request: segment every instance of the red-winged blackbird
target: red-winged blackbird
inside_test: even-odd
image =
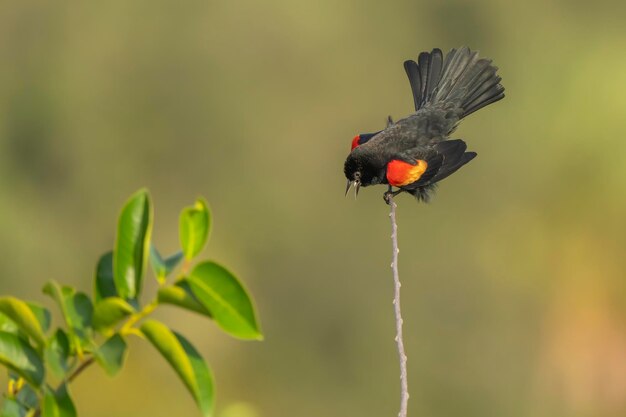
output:
[[[466,152],[466,143],[460,139],[449,140],[449,136],[462,118],[504,97],[504,87],[500,84],[501,78],[496,74],[497,68],[487,59],[480,59],[477,53],[463,47],[459,49],[452,49],[444,58],[441,50],[437,49],[419,54],[417,63],[411,60],[406,61],[404,65],[412,90],[416,112],[394,123],[389,117],[387,128],[379,132],[356,135],[352,143],[352,150],[345,162],[344,172],[348,180],[346,195],[353,184],[357,195],[360,187],[378,184],[389,184],[389,190],[385,195],[385,201],[391,195],[407,192],[415,196],[419,201],[428,201],[437,183],[452,174],[476,156],[476,152]],[[392,192],[392,185],[400,189]]]

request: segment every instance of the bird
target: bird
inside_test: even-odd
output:
[[[386,129],[372,133],[362,133],[353,138],[350,152],[344,164],[344,173],[347,179],[346,196],[352,186],[357,197],[360,188],[385,183],[389,187],[383,197],[388,204],[391,198],[403,192],[413,195],[418,201],[428,202],[432,196],[438,183],[478,156],[476,152],[467,151],[467,144],[461,139],[451,139],[450,136],[463,118],[480,109],[504,98],[504,88],[497,70],[490,59],[480,58],[477,51],[472,51],[466,46],[450,50],[445,56],[439,48],[418,54],[417,62],[410,60],[404,61],[404,68],[408,77],[414,102],[415,112],[395,122],[388,116]]]

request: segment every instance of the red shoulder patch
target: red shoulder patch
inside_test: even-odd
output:
[[[392,160],[387,165],[387,171],[386,176],[389,184],[398,187],[407,185],[417,181],[426,170],[428,166],[427,162],[424,160],[418,160],[415,166],[400,160]]]
[[[361,136],[360,135],[356,135],[353,139],[352,141],[351,150],[352,150],[361,144],[360,143]]]

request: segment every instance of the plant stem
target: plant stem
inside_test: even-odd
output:
[[[393,200],[393,196],[389,195],[388,201],[390,208],[390,212],[389,216],[391,221],[392,231],[391,240],[392,238],[392,250],[393,250],[391,267],[393,272],[394,284],[395,288],[393,304],[394,304],[396,324],[396,340],[399,358],[400,366],[401,394],[401,401],[399,417],[407,417],[407,407],[409,395],[408,391],[407,372],[407,357],[405,353],[403,341],[402,330],[403,320],[401,315],[400,294],[401,283],[399,278],[398,267],[398,255],[399,251],[398,244],[398,235],[396,219],[396,208],[397,206]]]
[[[57,391],[65,384],[69,384],[83,372],[88,367],[95,362],[95,357],[91,355],[91,357],[82,362],[67,378],[64,382],[59,385],[56,390]],[[36,408],[34,414],[33,412],[33,417],[39,417],[41,414],[41,406]]]
[[[128,334],[132,331],[133,325],[154,311],[158,305],[158,300],[156,299],[148,304],[140,311],[130,316],[126,322],[121,328],[119,332],[122,336]]]
[[[191,264],[191,260],[186,258],[185,258],[182,265],[181,270],[181,274],[182,276],[186,276],[190,268]]]
[[[96,357],[92,356],[91,357],[87,359],[83,362],[69,375],[67,379],[67,383],[70,383],[76,378],[88,367],[95,362],[95,358]]]
[[[154,311],[158,305],[158,300],[155,300],[147,305],[140,311],[130,316],[129,318],[119,331],[120,334],[124,335],[132,333],[133,329],[133,325]],[[96,361],[95,356],[91,356],[80,364],[57,389],[57,390],[64,384],[69,384],[82,373],[82,372]],[[41,413],[41,408],[38,407],[32,417],[39,417]]]

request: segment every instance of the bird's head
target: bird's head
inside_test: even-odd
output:
[[[375,166],[373,159],[368,156],[367,152],[358,147],[357,146],[350,154],[346,160],[344,167],[344,173],[347,179],[346,194],[353,185],[355,189],[355,196],[357,195],[361,186],[368,186],[382,183],[384,176],[384,168],[381,174],[379,167]]]

